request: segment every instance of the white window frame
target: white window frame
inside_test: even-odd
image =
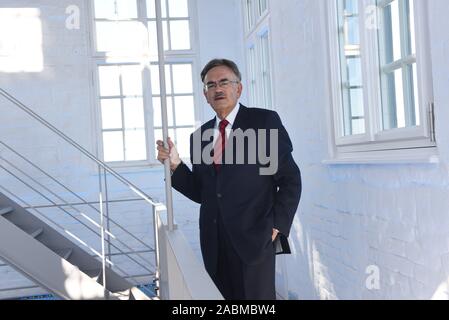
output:
[[[100,90],[98,66],[105,65],[128,64],[138,64],[144,62],[149,65],[152,61],[146,60],[145,57],[137,56],[116,55],[113,53],[97,51],[94,1],[89,1],[88,12],[90,32],[90,48],[92,60],[91,67],[92,68],[93,98],[95,108],[94,112],[95,124],[95,138],[98,142],[97,156],[104,161],[104,154],[101,118]],[[197,5],[196,0],[188,0],[191,48],[190,50],[165,50],[165,64],[181,63],[192,64],[192,77],[194,108],[194,116],[195,122],[192,126],[196,126],[201,115],[201,111],[199,102],[201,98],[201,88],[195,80],[195,75],[198,70],[198,55],[197,48],[199,48],[197,37]],[[148,167],[161,166],[160,162],[156,158],[156,154],[154,142],[154,127],[151,80],[151,76],[148,68],[145,68],[142,77],[146,143],[147,159],[139,161],[121,161],[107,162],[111,167],[118,168]],[[142,22],[147,27],[147,21],[151,20],[146,15],[146,0],[137,0],[138,18],[130,20]],[[183,161],[190,161],[188,157]],[[145,16],[141,16],[144,11]]]
[[[270,109],[274,109],[275,103],[275,96],[273,84],[274,83],[274,75],[272,57],[269,9],[270,1],[265,2],[267,5],[265,11],[260,12],[259,7],[259,0],[243,0],[243,8],[246,30],[245,35],[247,70],[248,77],[249,103],[250,106]],[[269,77],[268,89],[262,66],[268,57],[268,63],[267,67],[269,71]],[[264,51],[262,40],[267,38],[268,52]],[[253,17],[253,25],[249,29],[248,16]],[[252,1],[252,10],[248,12],[248,1]]]
[[[154,140],[151,133],[148,129],[147,124],[152,122],[152,116],[151,111],[146,108],[150,99],[151,101],[151,83],[148,70],[144,69],[142,73],[142,98],[144,106],[144,118],[146,146],[146,160],[138,160],[118,161],[108,162],[108,163],[119,166],[128,166],[129,164],[140,165],[150,164],[150,160],[153,156],[152,151],[148,142]],[[108,131],[118,131],[120,130],[103,130],[101,122],[102,115],[101,112],[100,85],[98,68],[99,66],[132,65],[139,65],[139,62],[107,62],[107,59],[94,59],[94,74],[93,78],[95,86],[95,93],[96,109],[98,113],[98,119],[97,125],[100,149],[98,154],[101,155],[101,159],[104,159],[103,136],[103,132]],[[124,126],[120,131],[125,131]],[[124,147],[126,147],[125,140],[124,140]],[[123,120],[123,114],[122,116],[122,122]]]
[[[433,138],[431,118],[428,113],[433,110],[433,87],[431,73],[431,66],[428,48],[428,24],[427,5],[426,1],[415,1],[415,13],[416,51],[420,113],[420,126],[387,130],[382,130],[382,104],[381,91],[378,34],[377,28],[369,28],[365,27],[366,8],[376,8],[377,18],[381,16],[375,0],[359,0],[360,22],[360,37],[364,99],[365,122],[366,134],[344,136],[342,124],[343,118],[341,100],[341,88],[340,59],[336,52],[340,52],[338,37],[338,27],[337,4],[336,0],[327,1],[328,31],[328,54],[330,69],[329,86],[332,106],[330,116],[332,132],[332,145],[330,149],[332,158],[336,163],[340,160],[371,161],[378,161],[400,159],[405,160],[414,158],[435,161],[436,149],[436,143]]]

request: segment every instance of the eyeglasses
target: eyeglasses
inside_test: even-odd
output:
[[[241,82],[237,80],[233,80],[223,79],[224,80],[220,80],[217,84],[217,82],[209,82],[203,86],[206,91],[210,90],[214,90],[218,87],[223,88],[227,88],[233,83],[237,84]]]

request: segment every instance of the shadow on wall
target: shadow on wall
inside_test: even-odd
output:
[[[446,168],[435,166],[411,166],[362,166],[338,170],[333,168],[329,176],[321,175],[321,183],[305,189],[310,190],[311,198],[301,199],[301,214],[296,217],[291,235],[293,256],[289,259],[289,287],[291,299],[443,299],[449,299],[449,242],[447,208],[447,195],[449,191],[449,182]]]
[[[312,300],[319,299],[319,295],[313,282],[313,274],[312,270],[313,266],[310,262],[309,252],[312,252],[312,248],[313,244],[310,238],[310,234],[308,232],[304,232],[304,224],[303,217],[298,213],[294,220],[290,236],[290,240],[292,255],[286,258],[288,281],[287,279],[288,300]]]

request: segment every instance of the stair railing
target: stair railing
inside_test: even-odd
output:
[[[88,201],[59,181],[47,172],[32,162],[24,156],[2,141],[0,141],[1,145],[41,173],[80,201],[80,203],[68,202],[12,163],[2,156],[1,160],[53,196],[62,202],[58,203],[52,200],[16,174],[3,165],[0,166],[5,171],[32,190],[51,203],[50,207],[56,207],[73,218],[101,238],[101,253],[90,248],[94,255],[101,259],[103,271],[103,285],[106,292],[106,276],[105,269],[114,265],[107,256],[111,257],[111,247],[117,250],[151,273],[151,270],[133,257],[136,255],[143,259],[139,251],[132,248],[125,243],[119,240],[111,233],[110,228],[111,223],[132,238],[141,244],[150,251],[154,251],[154,281],[157,289],[160,271],[159,268],[159,258],[157,232],[157,224],[155,218],[157,211],[166,207],[152,198],[139,188],[96,157],[76,142],[2,88],[0,88],[0,94],[14,105],[44,126],[77,150],[83,155],[98,165],[99,192],[99,209],[94,206],[92,201]],[[148,203],[152,208],[152,218],[154,238],[154,248],[146,244],[140,239],[124,228],[113,219],[109,217],[109,204],[112,203],[122,202],[122,200],[109,200],[109,194],[107,178],[108,175],[112,176],[128,189],[136,195],[138,200]],[[98,232],[93,229],[64,208],[69,208],[81,215],[84,214],[79,210],[75,208],[80,205],[85,205],[96,211],[100,216],[99,224],[85,216],[92,223],[101,230]],[[40,210],[37,206],[31,204],[17,196],[12,192],[4,187],[0,188],[13,195],[29,208],[49,220]],[[127,248],[126,252],[112,243],[112,240],[116,240]],[[65,228],[50,219],[50,221],[64,231]],[[130,278],[134,278],[123,270],[119,270]],[[128,198],[123,201],[130,201]],[[42,208],[47,206],[39,206]]]

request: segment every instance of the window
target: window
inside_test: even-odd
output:
[[[249,84],[250,105],[256,107],[273,108],[272,79],[271,63],[270,40],[270,36],[268,24],[269,20],[268,4],[267,0],[245,0],[245,15],[247,30],[246,34],[247,60]]]
[[[426,2],[413,0],[334,0],[329,2],[329,31],[331,71],[331,85],[333,97],[333,118],[335,141],[335,151],[338,157],[347,158],[372,156],[377,152],[387,151],[391,154],[395,151],[425,149],[430,153],[434,152],[436,144],[433,138],[433,122],[432,84],[427,46]]]
[[[96,69],[98,103],[99,107],[102,148],[104,161],[116,163],[158,163],[155,158],[156,152],[155,141],[162,138],[161,107],[157,42],[155,0],[94,0],[93,4],[94,32],[94,49],[93,58]],[[192,20],[190,14],[194,1],[182,0],[162,0],[161,4],[164,41],[167,103],[167,110],[169,122],[169,135],[180,148],[179,153],[182,158],[189,159],[189,136],[194,131],[196,90],[193,80],[193,73],[196,57],[195,46],[192,37]]]
[[[146,144],[144,117],[144,106],[143,104],[141,70],[140,65],[103,65],[98,67],[100,82],[100,100],[102,123],[102,131],[104,154],[105,161],[129,161],[146,160]]]
[[[342,113],[342,133],[346,136],[361,134],[365,133],[365,123],[364,110],[363,91],[362,70],[360,46],[359,19],[359,11],[357,1],[340,1],[338,7],[339,41],[341,85]]]

